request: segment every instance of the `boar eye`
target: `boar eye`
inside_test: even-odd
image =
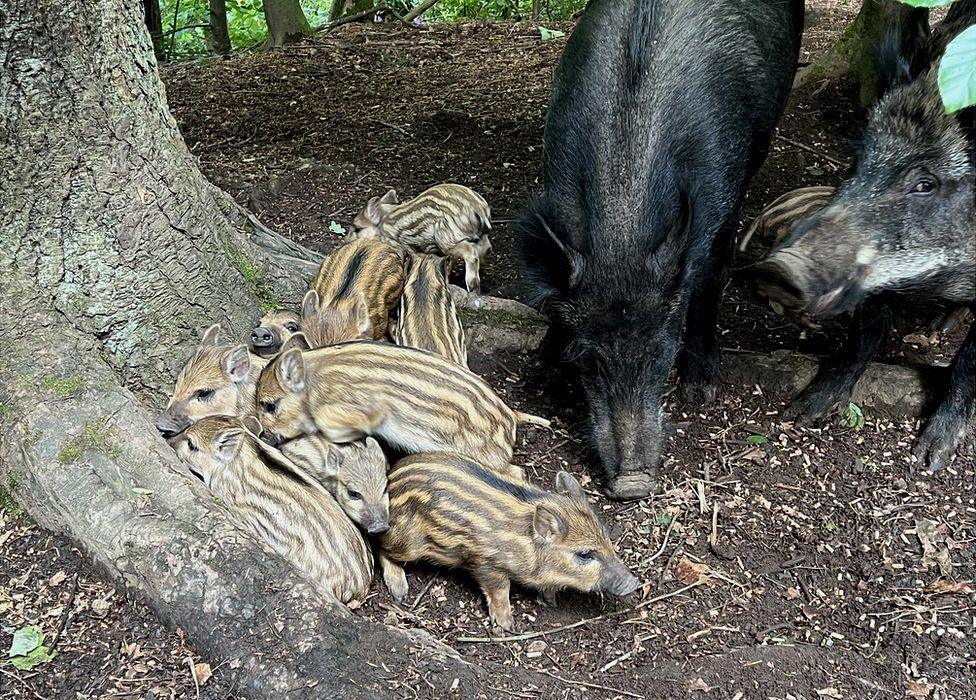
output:
[[[936,188],[938,183],[934,178],[926,176],[918,178],[908,194],[915,195],[930,195]]]
[[[272,414],[276,413],[277,411],[280,400],[276,401],[267,401],[261,402],[261,407],[264,412]]]
[[[214,394],[215,390],[213,389],[202,389],[195,392],[194,398],[201,400],[206,400],[210,398]]]
[[[347,492],[348,497],[352,500],[362,500],[362,497],[360,493],[354,490],[349,489]]]
[[[575,555],[580,561],[585,562],[589,562],[594,560],[595,554],[593,550],[585,550],[574,553]]]
[[[299,328],[297,324],[293,322],[290,322],[285,324],[285,328],[290,332],[298,332]]]

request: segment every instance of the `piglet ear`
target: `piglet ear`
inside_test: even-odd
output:
[[[389,205],[396,205],[400,203],[397,193],[394,189],[390,189],[383,196],[380,200],[380,204]]]
[[[565,537],[567,530],[565,522],[559,514],[544,505],[539,505],[536,508],[533,518],[533,524],[534,534],[537,539],[545,543],[550,544],[556,543],[560,541]]]
[[[454,260],[450,256],[446,256],[441,258],[439,263],[441,272],[445,280],[445,281],[449,281],[451,273]]]
[[[250,372],[250,356],[247,347],[242,344],[234,347],[225,354],[222,359],[221,364],[223,370],[233,383],[240,383],[246,380]]]
[[[375,226],[379,225],[382,221],[383,215],[380,205],[380,197],[371,197],[368,201],[366,206],[363,211],[363,214],[368,221]]]
[[[256,437],[260,437],[263,431],[263,427],[257,417],[253,415],[249,415],[242,418],[242,423],[247,431]]]
[[[310,317],[318,312],[320,304],[320,299],[318,293],[314,290],[309,290],[303,298],[301,309],[301,317]]]
[[[329,444],[327,451],[324,467],[325,472],[324,475],[327,478],[336,478],[345,459],[348,448],[344,446],[335,444]]]
[[[297,349],[301,351],[307,351],[312,349],[310,344],[307,338],[303,332],[299,331],[289,337],[283,344],[280,351],[282,353],[292,349]]]
[[[364,293],[360,292],[357,296],[354,308],[354,317],[357,327],[358,337],[364,339],[369,339],[373,338],[373,325],[370,317],[368,305]]]
[[[565,471],[559,471],[555,478],[555,489],[557,493],[573,498],[586,501],[586,496],[580,484],[572,475]]]
[[[213,324],[205,331],[200,343],[200,347],[210,347],[217,346],[219,342],[219,336],[221,328],[219,324]]]
[[[236,459],[240,451],[243,441],[245,433],[243,429],[237,427],[233,427],[221,431],[215,436],[213,444],[214,452],[218,459],[225,463],[231,463]]]
[[[277,377],[282,387],[291,393],[301,393],[306,387],[306,369],[301,350],[292,347],[280,356],[276,369]]]

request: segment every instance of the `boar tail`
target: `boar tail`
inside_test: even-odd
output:
[[[535,415],[514,411],[517,422],[521,424],[530,424],[545,427],[550,427],[551,423],[549,420]]]

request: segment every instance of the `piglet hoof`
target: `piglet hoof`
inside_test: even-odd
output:
[[[510,607],[509,609],[498,611],[493,609],[490,613],[490,617],[492,632],[493,636],[502,636],[506,633],[512,633],[516,631],[514,616]]]
[[[405,572],[402,567],[396,566],[384,567],[383,575],[384,581],[390,593],[396,602],[400,603],[406,598],[409,590]]]
[[[656,479],[650,474],[643,472],[618,475],[607,487],[607,495],[610,499],[623,501],[634,500],[648,497],[654,490],[656,486]]]

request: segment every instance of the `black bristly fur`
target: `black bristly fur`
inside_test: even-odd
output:
[[[685,350],[678,367],[688,386],[710,386],[716,363],[714,333],[722,276],[729,256],[742,193],[764,156],[788,95],[797,58],[803,11],[800,0],[685,2],[674,0],[591,0],[568,44],[555,80],[544,138],[542,191],[515,225],[523,276],[531,301],[553,319],[548,345],[573,366],[586,395],[590,416],[590,436],[611,487],[620,474],[654,474],[662,445],[660,394],[677,357],[680,334],[685,329]]]

